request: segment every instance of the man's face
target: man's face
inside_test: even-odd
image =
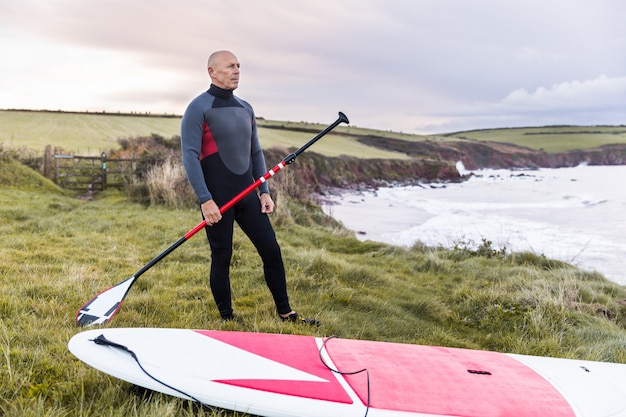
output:
[[[240,65],[236,57],[231,53],[225,52],[219,54],[213,63],[208,69],[209,74],[214,85],[227,90],[235,90],[238,86],[240,70],[239,72]]]

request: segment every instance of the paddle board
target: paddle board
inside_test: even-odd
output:
[[[621,364],[508,354],[487,351],[334,338],[326,339],[310,336],[205,330],[145,328],[109,328],[84,331],[72,337],[68,345],[70,351],[83,362],[107,374],[145,388],[183,398],[193,399],[207,405],[265,417],[358,417],[458,416],[463,417],[626,417],[626,365]],[[124,347],[96,343],[103,338]]]

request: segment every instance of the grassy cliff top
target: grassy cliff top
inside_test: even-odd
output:
[[[222,323],[214,305],[208,283],[210,256],[205,237],[200,233],[140,277],[109,327],[164,327],[302,334],[444,346],[626,363],[626,289],[600,276],[533,253],[505,253],[487,242],[473,250],[460,246],[452,250],[416,245],[409,249],[358,240],[315,207],[284,198],[272,218],[284,256],[292,307],[323,322],[320,327],[311,328],[280,322],[262,277],[259,258],[246,236],[236,229],[232,273],[233,299],[238,321]],[[220,410],[204,410],[175,397],[142,391],[84,365],[70,354],[66,345],[71,336],[82,330],[73,322],[77,309],[95,294],[129,277],[200,221],[197,210],[147,206],[130,202],[124,193],[108,191],[87,202],[65,195],[34,173],[0,157],[0,352],[0,414],[8,416],[139,416],[244,416]]]
[[[74,154],[93,155],[119,147],[117,140],[155,134],[168,138],[180,135],[180,116],[165,115],[55,112],[51,111],[0,110],[0,143],[13,148],[26,148],[41,152],[48,145],[61,148]],[[338,127],[315,146],[315,151],[328,156],[346,155],[363,158],[406,159],[407,154],[393,148],[375,147],[367,143],[374,139],[407,142],[406,146],[427,141],[432,143],[481,141],[506,144],[554,153],[593,148],[607,144],[626,144],[626,126],[557,126],[499,129],[490,129],[426,136],[362,128],[352,125]],[[264,148],[277,145],[299,147],[327,125],[299,122],[272,121],[260,118],[258,122],[260,139]]]

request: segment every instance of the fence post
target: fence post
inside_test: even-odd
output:
[[[102,176],[102,188],[103,192],[106,188],[107,176],[107,168],[106,153],[102,152],[101,156]]]
[[[47,145],[44,152],[43,173],[44,177],[49,178],[47,179],[52,179],[51,170],[52,172],[52,153],[51,146]]]
[[[59,161],[55,153],[54,164],[54,180],[55,184],[59,185]]]

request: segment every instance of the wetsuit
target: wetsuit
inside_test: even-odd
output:
[[[265,160],[258,138],[254,111],[248,103],[235,96],[231,90],[224,90],[212,84],[209,90],[194,99],[189,105],[183,117],[181,127],[182,157],[187,176],[200,204],[212,199],[220,208],[266,172]],[[230,209],[222,214],[222,220],[211,226],[205,227],[211,250],[210,286],[219,311],[223,318],[233,317],[229,272],[232,255],[233,226],[235,221],[251,240],[262,259],[265,279],[274,299],[279,315],[291,312],[287,293],[285,271],[280,248],[267,214],[262,213],[257,193],[250,193]],[[257,187],[261,193],[269,193],[267,182]]]

